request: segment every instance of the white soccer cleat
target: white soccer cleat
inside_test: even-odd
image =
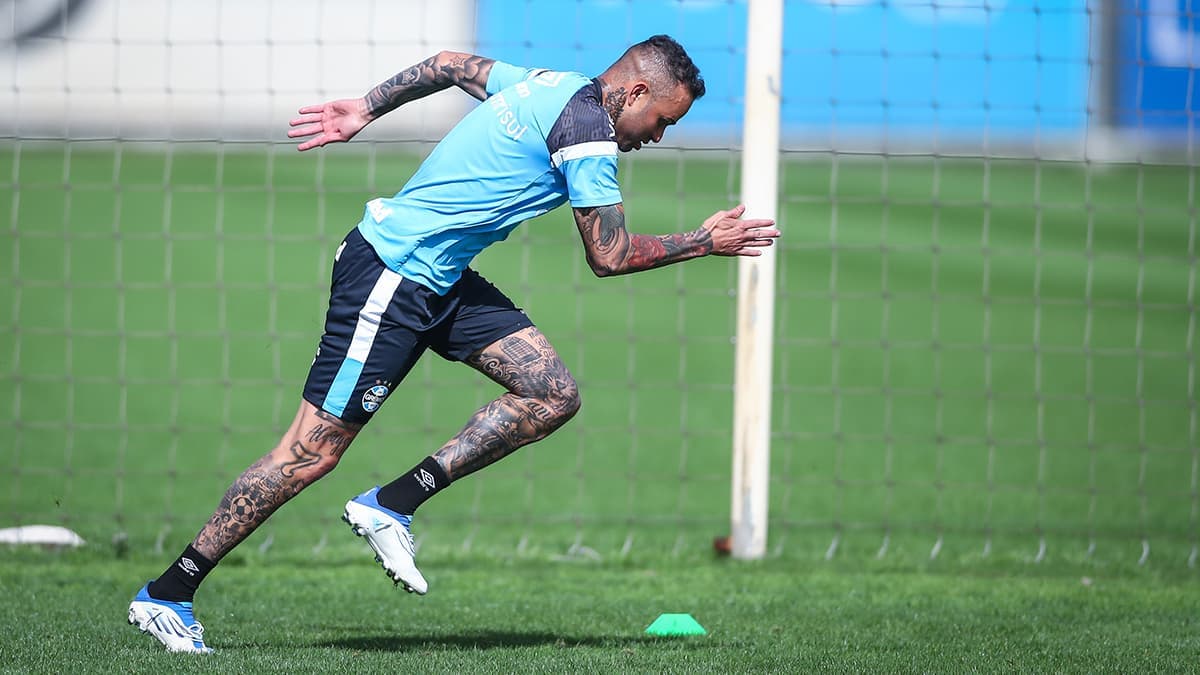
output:
[[[190,602],[173,602],[154,599],[148,594],[148,583],[137,594],[129,606],[128,615],[128,622],[156,638],[170,652],[205,654],[212,653],[212,649],[206,646],[203,640],[203,626],[195,620]]]
[[[396,513],[379,504],[376,497],[379,488],[375,487],[347,502],[342,519],[349,524],[356,535],[364,537],[387,574],[396,584],[403,585],[406,591],[424,595],[429,585],[415,565],[415,545],[410,531],[411,516]]]

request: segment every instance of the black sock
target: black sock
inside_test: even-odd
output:
[[[437,461],[431,455],[411,470],[390,483],[380,488],[377,494],[379,504],[400,514],[407,515],[413,514],[418,506],[447,486],[451,482]]]
[[[215,567],[216,563],[211,561],[198,552],[189,544],[181,556],[156,580],[149,584],[149,593],[154,599],[176,602],[191,602],[196,590],[206,575]]]

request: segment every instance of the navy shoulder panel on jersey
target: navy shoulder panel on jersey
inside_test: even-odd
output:
[[[615,134],[611,120],[601,101],[601,89],[598,81],[594,80],[589,84],[579,89],[566,104],[547,137],[546,141],[549,152],[553,155],[563,148],[584,143],[600,141],[614,142]]]

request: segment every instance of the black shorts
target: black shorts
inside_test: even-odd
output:
[[[467,268],[460,280],[443,296],[388,269],[356,228],[348,234],[335,257],[325,330],[303,391],[304,400],[344,421],[361,424],[366,423],[429,347],[447,360],[460,361],[505,336],[534,325],[510,299],[475,271]]]

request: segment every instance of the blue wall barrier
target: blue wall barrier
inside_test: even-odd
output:
[[[785,3],[782,121],[785,133],[815,135],[982,136],[1079,135],[1087,124],[1089,23],[1084,0],[848,0],[791,0]],[[687,128],[740,134],[746,16],[745,0],[523,0],[479,0],[477,35],[480,53],[514,63],[599,74],[628,45],[656,33],[670,33],[688,49],[705,77],[710,93],[689,113]]]
[[[1200,83],[1196,77],[1196,69],[1200,64],[1200,40],[1197,35],[1200,26],[1190,8],[1192,0],[1119,0],[1117,42],[1117,57],[1119,61],[1115,100],[1115,120],[1122,127],[1173,136],[1187,131],[1195,126],[1195,117],[1200,108]]]

